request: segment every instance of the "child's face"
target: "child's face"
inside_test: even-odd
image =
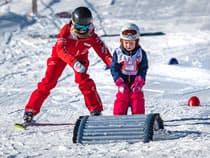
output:
[[[131,50],[135,49],[136,43],[136,41],[134,40],[122,40],[123,47],[128,51],[133,51]]]

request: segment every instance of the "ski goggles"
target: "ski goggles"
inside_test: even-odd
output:
[[[121,32],[120,36],[122,39],[129,40],[135,40],[139,38],[139,35],[137,31],[135,30],[125,30]]]
[[[122,32],[122,35],[127,36],[132,35],[136,35],[137,33],[137,31],[135,30],[126,30]]]
[[[88,31],[93,28],[93,24],[91,23],[87,25],[83,25],[75,23],[73,23],[74,28],[79,31]]]

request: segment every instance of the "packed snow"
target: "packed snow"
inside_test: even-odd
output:
[[[146,158],[163,157],[190,158],[205,158],[210,157],[210,64],[210,4],[208,0],[176,0],[172,1],[164,0],[159,1],[151,0],[109,0],[105,1],[93,0],[38,0],[38,15],[34,16],[31,12],[31,1],[25,0],[9,0],[7,4],[0,0],[0,98],[0,125],[0,157],[18,158],[27,157],[96,157],[119,157]],[[146,84],[144,88],[146,114],[159,112],[164,122],[165,128],[161,133],[162,137],[148,143],[139,142],[132,144],[126,142],[105,144],[85,145],[72,143],[74,124],[80,116],[89,115],[77,86],[74,82],[74,76],[71,68],[66,67],[57,85],[43,105],[41,111],[35,118],[36,122],[64,124],[60,126],[31,127],[23,132],[14,127],[15,122],[23,122],[24,107],[31,93],[44,75],[46,66],[46,60],[50,56],[52,47],[56,39],[49,36],[57,34],[62,26],[69,22],[69,18],[60,18],[55,14],[64,11],[70,12],[79,6],[86,6],[90,8],[93,14],[96,31],[99,35],[110,34],[118,34],[122,26],[127,22],[133,22],[139,25],[141,32],[163,31],[166,35],[160,36],[142,36],[140,41],[142,46],[147,52],[149,63],[149,67]],[[113,104],[117,88],[114,83],[109,70],[105,70],[105,65],[91,48],[89,56],[91,64],[89,70],[89,74],[95,81],[104,106],[103,115],[112,115]],[[111,51],[119,46],[119,36],[113,37],[103,37],[102,39]],[[202,106],[194,107],[187,106],[188,99],[192,96],[198,96]],[[174,57],[179,61],[179,65],[168,65],[169,60]]]

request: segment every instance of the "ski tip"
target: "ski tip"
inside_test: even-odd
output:
[[[15,126],[17,129],[24,131],[26,128],[24,124],[16,123]]]

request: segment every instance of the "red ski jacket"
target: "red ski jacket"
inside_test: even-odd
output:
[[[74,37],[70,30],[71,29],[71,25],[69,24],[65,24],[58,35],[57,41],[55,45],[55,50],[57,51],[53,51],[52,56],[58,57],[68,64],[72,67],[76,61],[84,62],[88,62],[89,64],[88,57],[88,49],[92,47],[98,55],[109,68],[110,66],[112,61],[112,57],[108,49],[105,45],[103,41],[99,38],[97,34],[94,32],[87,38],[78,39]]]

